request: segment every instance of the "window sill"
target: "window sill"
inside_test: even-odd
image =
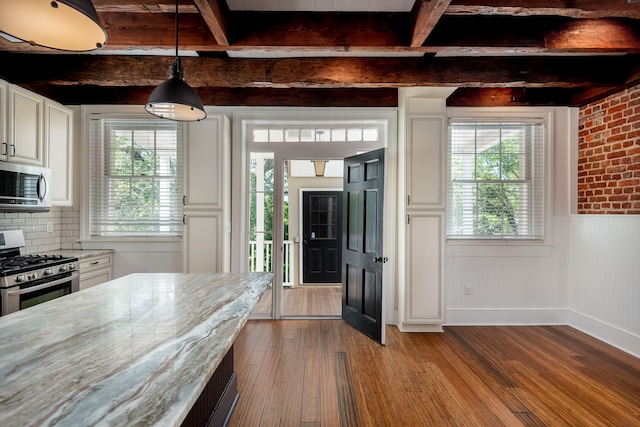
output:
[[[480,242],[454,242],[450,241],[446,243],[446,255],[454,257],[547,257],[551,255],[554,245],[532,241],[528,242],[508,242],[504,241],[496,242],[495,241],[489,242],[484,241]]]
[[[117,252],[182,252],[182,239],[179,237],[147,237],[145,238],[139,237],[113,238],[87,239],[80,241],[83,249],[112,249]]]

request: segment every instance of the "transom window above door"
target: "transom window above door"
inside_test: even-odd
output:
[[[272,125],[268,126],[250,126],[250,136],[251,142],[302,142],[306,143],[321,142],[376,142],[382,139],[383,132],[379,125],[373,124],[358,125],[352,124],[346,125],[335,125],[329,126],[323,125],[313,126],[305,125],[307,126],[284,125],[276,126]]]

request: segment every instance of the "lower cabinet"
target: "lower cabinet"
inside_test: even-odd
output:
[[[92,287],[111,280],[112,276],[112,254],[104,255],[82,259],[79,261],[79,270],[80,276],[79,289],[82,290]]]
[[[223,272],[228,270],[225,266],[227,265],[226,258],[229,251],[224,248],[225,243],[223,223],[223,216],[220,212],[200,211],[193,212],[185,212],[184,218],[183,243],[183,266],[184,272],[189,273]]]
[[[444,322],[444,232],[444,213],[435,212],[431,213],[422,212],[408,214],[406,245],[407,257],[404,288],[399,302],[400,316],[399,328],[404,331],[440,331]]]

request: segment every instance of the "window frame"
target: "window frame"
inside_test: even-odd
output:
[[[81,158],[83,163],[81,188],[82,194],[81,200],[82,202],[80,216],[80,242],[88,248],[101,249],[105,243],[104,248],[111,247],[118,242],[122,243],[171,242],[178,244],[182,241],[183,229],[176,234],[167,234],[163,233],[155,234],[112,235],[104,236],[91,235],[91,199],[91,125],[91,121],[95,119],[102,119],[132,121],[150,121],[161,120],[152,117],[147,113],[133,106],[120,106],[114,110],[104,106],[88,106],[82,108],[83,115],[82,126],[83,141],[81,147]],[[179,166],[178,175],[182,175],[179,179],[182,183],[182,193],[184,193],[184,145],[186,141],[186,127],[178,123],[178,132],[182,141],[181,145],[178,149],[178,162]],[[176,202],[182,208],[182,197],[176,198]],[[178,247],[168,246],[164,250],[174,250]]]
[[[446,214],[445,225],[445,238],[447,243],[467,245],[533,245],[544,244],[552,240],[550,225],[552,209],[551,205],[552,195],[552,170],[553,166],[550,154],[553,150],[554,131],[553,126],[553,113],[552,109],[529,107],[514,107],[510,108],[490,107],[471,108],[465,107],[449,107],[447,112],[445,179],[445,205],[448,213],[450,206],[449,192],[451,176],[451,166],[449,124],[451,119],[455,120],[478,121],[488,123],[504,121],[513,122],[520,120],[527,122],[534,120],[541,120],[544,125],[542,160],[544,164],[542,183],[543,190],[542,205],[543,224],[542,226],[542,238],[530,237],[521,237],[499,236],[494,237],[482,236],[449,236],[449,218]]]

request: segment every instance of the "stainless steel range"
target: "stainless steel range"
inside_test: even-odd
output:
[[[20,248],[25,246],[24,235],[21,230],[12,230],[10,231],[0,231],[0,304],[2,316],[78,291],[79,287],[78,258],[58,255],[20,255]]]

